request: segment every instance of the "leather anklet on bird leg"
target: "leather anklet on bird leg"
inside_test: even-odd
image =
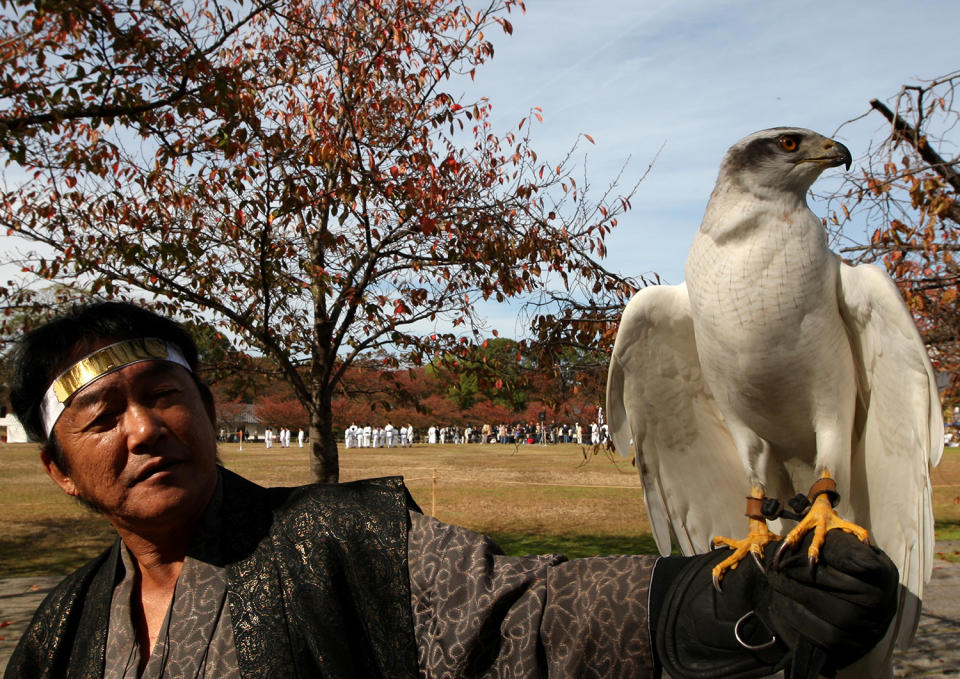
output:
[[[811,567],[817,563],[826,533],[830,530],[839,529],[854,535],[862,542],[869,544],[868,532],[863,527],[841,518],[834,509],[840,498],[834,481],[828,471],[824,471],[820,479],[812,485],[809,494],[812,505],[807,513],[796,527],[788,533],[777,553],[774,564],[778,565],[786,549],[791,549],[798,545],[810,530],[814,530],[814,537],[807,552]]]
[[[735,552],[712,568],[713,585],[718,591],[722,591],[720,584],[723,575],[726,571],[735,569],[744,558],[751,554],[758,567],[762,570],[763,548],[769,543],[780,539],[780,536],[769,530],[763,514],[762,507],[764,500],[763,493],[758,487],[751,488],[751,496],[747,498],[747,509],[745,513],[749,520],[749,533],[744,539],[736,540],[720,536],[714,537],[712,541],[713,549],[724,545]]]

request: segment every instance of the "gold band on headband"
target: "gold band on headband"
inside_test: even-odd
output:
[[[48,438],[56,422],[66,407],[66,402],[78,391],[103,376],[137,362],[156,360],[168,361],[182,366],[189,371],[190,368],[182,353],[176,345],[157,338],[139,338],[112,344],[95,351],[74,364],[55,379],[46,392],[41,407],[41,414]]]

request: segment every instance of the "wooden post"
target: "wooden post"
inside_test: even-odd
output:
[[[433,471],[432,492],[432,510],[431,515],[436,518],[437,510],[437,489],[438,471],[435,467]]]

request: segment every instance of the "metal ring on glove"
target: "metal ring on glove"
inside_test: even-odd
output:
[[[751,616],[756,615],[755,611],[751,610],[742,616],[736,623],[734,629],[735,637],[739,644],[748,650],[755,651],[763,650],[772,646],[778,641],[775,635],[771,635],[771,639],[767,642],[757,645],[753,645],[746,642],[741,638],[740,631],[739,629],[742,623]]]

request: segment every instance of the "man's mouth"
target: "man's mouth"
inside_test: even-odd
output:
[[[176,465],[180,464],[182,460],[170,458],[156,458],[144,465],[136,475],[134,481],[137,483],[148,479],[159,473],[163,472]]]

